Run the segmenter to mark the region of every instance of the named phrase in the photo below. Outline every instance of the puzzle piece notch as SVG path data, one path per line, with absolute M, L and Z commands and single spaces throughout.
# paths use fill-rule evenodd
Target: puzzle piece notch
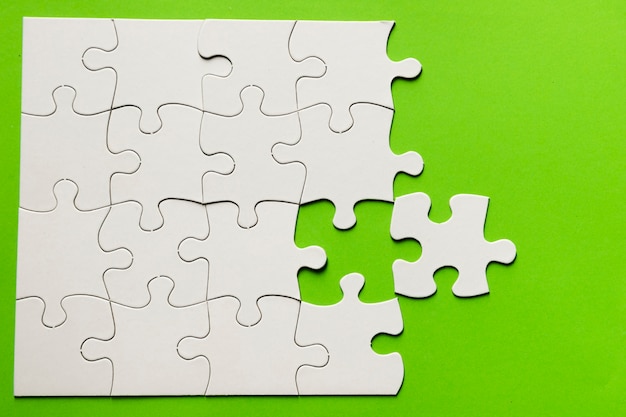
M 68 179 L 74 181 L 78 186 L 80 191 L 76 199 L 76 206 L 83 210 L 100 208 L 111 204 L 109 187 L 110 178 L 113 173 L 133 173 L 139 168 L 139 159 L 136 153 L 125 148 L 119 148 L 112 153 L 107 146 L 107 127 L 109 122 L 110 112 L 87 116 L 80 115 L 74 112 L 72 104 L 77 92 L 72 88 L 64 86 L 54 90 L 53 96 L 57 107 L 52 115 L 43 117 L 22 114 L 21 150 L 20 207 L 35 211 L 49 211 L 54 208 L 53 187 L 59 180 Z
M 272 157 L 272 147 L 277 143 L 295 144 L 301 137 L 299 118 L 297 113 L 280 116 L 267 116 L 260 110 L 264 99 L 264 91 L 255 86 L 248 86 L 241 91 L 241 100 L 244 109 L 237 116 L 227 117 L 206 113 L 203 118 L 200 142 L 203 151 L 208 154 L 225 153 L 234 159 L 235 168 L 230 175 L 217 175 L 209 172 L 203 179 L 203 203 L 231 201 L 239 207 L 238 223 L 241 227 L 248 228 L 253 227 L 257 221 L 256 206 L 262 201 L 278 201 L 299 204 L 305 179 L 305 170 L 301 163 L 279 163 Z
M 131 263 L 131 257 L 125 249 L 105 253 L 98 243 L 98 232 L 109 210 L 105 208 L 89 211 L 81 211 L 75 207 L 74 202 L 77 192 L 76 184 L 69 181 L 61 181 L 54 186 L 54 193 L 58 202 L 54 210 L 47 212 L 36 212 L 20 209 L 19 220 L 17 279 L 17 298 L 38 297 L 44 301 L 46 307 L 43 317 L 44 326 L 54 327 L 62 324 L 67 317 L 61 306 L 62 299 L 69 295 L 88 295 L 109 299 L 103 279 L 103 275 L 108 268 L 128 268 Z
M 205 208 L 199 204 L 182 200 L 165 200 L 159 205 L 165 219 L 163 227 L 153 231 L 145 231 L 138 226 L 142 209 L 140 204 L 133 202 L 121 203 L 112 207 L 103 224 L 99 234 L 99 241 L 102 248 L 107 251 L 124 248 L 132 254 L 133 262 L 128 269 L 109 269 L 103 277 L 112 301 L 129 307 L 140 307 L 149 303 L 148 282 L 156 276 L 166 276 L 173 280 L 175 286 L 170 297 L 171 304 L 176 307 L 192 305 L 206 300 L 208 280 L 208 265 L 202 260 L 191 262 L 184 262 L 178 255 L 179 244 L 186 238 L 194 237 L 199 239 L 207 237 L 209 231 Z
M 417 240 L 422 247 L 422 255 L 416 262 L 398 260 L 393 263 L 393 270 L 396 293 L 415 298 L 429 297 L 436 292 L 436 285 L 433 276 L 436 271 L 445 266 L 455 267 L 459 274 L 452 290 L 455 295 L 461 297 L 471 297 L 489 293 L 489 288 L 486 276 L 486 268 L 489 263 L 494 262 L 509 264 L 516 258 L 516 246 L 509 240 L 504 239 L 493 242 L 489 242 L 484 239 L 484 228 L 489 200 L 489 197 L 465 194 L 454 195 L 450 200 L 452 217 L 444 223 L 433 223 L 428 217 L 431 205 L 430 197 L 423 193 L 414 193 L 397 198 L 393 210 L 391 225 L 391 235 L 396 240 L 411 238 Z
M 129 201 L 138 201 L 142 206 L 140 225 L 143 230 L 155 230 L 163 226 L 163 218 L 158 205 L 166 199 L 180 199 L 198 202 L 202 202 L 202 179 L 207 172 L 214 172 L 220 175 L 230 174 L 234 168 L 233 160 L 228 154 L 216 152 L 210 155 L 203 153 L 198 140 L 203 112 L 187 106 L 173 104 L 163 106 L 160 110 L 164 125 L 158 132 L 153 134 L 145 134 L 137 129 L 140 111 L 132 106 L 114 110 L 109 125 L 109 145 L 113 151 L 130 147 L 141 157 L 141 167 L 131 175 L 113 175 L 111 182 L 111 196 L 114 203 Z M 172 161 L 185 161 L 177 163 Z
M 81 114 L 94 114 L 109 110 L 112 105 L 116 82 L 116 73 L 112 70 L 96 72 L 91 71 L 82 64 L 83 53 L 90 47 L 97 47 L 103 50 L 113 50 L 117 44 L 117 37 L 112 19 L 87 19 L 33 18 L 24 17 L 23 22 L 22 86 L 22 113 L 43 116 L 51 115 L 57 110 L 53 98 L 53 93 L 59 86 L 70 86 L 78 92 L 73 107 L 75 112 Z
M 326 71 L 323 61 L 315 57 L 304 57 L 298 61 L 293 60 L 289 52 L 289 40 L 296 21 L 221 20 L 205 20 L 198 39 L 198 52 L 203 58 L 227 57 L 232 63 L 232 72 L 226 77 L 206 76 L 203 81 L 204 110 L 223 115 L 236 115 L 243 110 L 239 95 L 241 90 L 250 85 L 257 85 L 267 94 L 260 111 L 269 115 L 280 115 L 297 111 L 296 94 L 296 81 L 302 77 L 321 77 Z
M 110 339 L 90 338 L 83 343 L 82 354 L 88 360 L 108 359 L 113 363 L 114 376 L 111 394 L 115 396 L 126 395 L 130 396 L 145 395 L 155 396 L 162 395 L 201 395 L 205 392 L 209 377 L 209 370 L 206 362 L 201 358 L 189 361 L 184 360 L 177 354 L 177 344 L 184 337 L 205 335 L 209 329 L 208 315 L 206 302 L 181 308 L 173 307 L 168 301 L 174 285 L 173 281 L 166 277 L 156 277 L 147 284 L 151 296 L 149 304 L 140 308 L 132 308 L 113 303 L 112 306 L 115 323 L 115 335 Z
M 94 70 L 113 68 L 118 76 L 114 100 L 114 107 L 133 105 L 142 110 L 138 126 L 145 133 L 156 133 L 161 127 L 161 120 L 157 111 L 162 105 L 175 103 L 192 107 L 202 110 L 202 80 L 205 75 L 212 74 L 223 77 L 229 75 L 232 69 L 231 62 L 221 56 L 210 60 L 203 59 L 198 53 L 198 38 L 203 21 L 199 20 L 147 20 L 115 19 L 114 23 L 119 41 L 117 47 L 109 52 L 96 48 L 91 48 L 86 51 L 84 57 L 85 67 Z
M 81 355 L 81 344 L 86 338 L 91 336 L 103 338 L 112 337 L 114 330 L 114 325 L 109 302 L 95 297 L 83 296 L 70 296 L 63 299 L 62 304 L 67 313 L 67 319 L 60 327 L 50 328 L 41 324 L 46 304 L 39 298 L 27 298 L 16 301 L 14 396 L 100 396 L 109 395 L 113 378 L 113 370 L 110 361 L 87 362 Z
M 350 108 L 354 103 L 371 103 L 394 109 L 391 91 L 391 84 L 394 78 L 416 78 L 421 71 L 421 64 L 412 57 L 395 63 L 389 59 L 386 52 L 389 34 L 395 23 L 391 21 L 375 22 L 339 22 L 317 21 L 297 21 L 294 27 L 289 46 L 291 55 L 297 60 L 310 56 L 318 57 L 325 62 L 327 69 L 323 77 L 313 78 L 302 77 L 298 80 L 296 88 L 299 110 L 322 102 L 329 104 L 333 110 L 329 125 L 334 132 L 346 132 L 353 124 Z
M 360 301 L 358 295 L 364 285 L 364 277 L 356 272 L 343 277 L 339 283 L 345 296 L 339 303 L 328 306 L 319 306 L 302 302 L 296 333 L 296 343 L 301 344 L 319 343 L 326 347 L 329 353 L 329 363 L 322 367 L 303 366 L 298 370 L 297 379 L 299 393 L 303 395 L 396 395 L 402 385 L 404 374 L 403 362 L 399 353 L 381 355 L 371 350 L 371 342 L 374 336 L 381 333 L 396 335 L 401 333 L 403 329 L 402 316 L 397 298 L 379 303 L 367 304 Z
M 298 161 L 306 166 L 306 177 L 301 204 L 326 199 L 332 202 L 336 210 L 333 223 L 337 229 L 349 229 L 357 223 L 354 208 L 356 202 L 366 200 L 393 201 L 393 182 L 397 172 L 404 172 L 414 176 L 420 174 L 423 168 L 423 161 L 420 155 L 415 152 L 408 152 L 401 155 L 394 154 L 389 147 L 389 137 L 394 111 L 383 107 L 369 104 L 357 104 L 352 107 L 356 122 L 350 131 L 339 134 L 329 129 L 327 123 L 331 110 L 328 105 L 319 105 L 300 111 L 300 120 L 302 128 L 302 139 L 294 145 L 276 144 L 271 151 L 277 161 L 283 163 Z
M 178 346 L 178 351 L 181 357 L 189 359 L 204 357 L 209 361 L 211 368 L 211 375 L 206 395 L 297 395 L 296 377 L 297 369 L 303 365 L 324 366 L 328 360 L 328 352 L 323 346 L 316 344 L 306 346 L 297 344 L 294 340 L 300 302 L 287 297 L 267 296 L 258 301 L 263 316 L 258 323 L 249 327 L 241 326 L 236 319 L 240 303 L 235 297 L 222 297 L 209 301 L 210 332 L 201 338 L 188 337 L 181 340 Z
M 299 269 L 306 267 L 314 269 L 322 268 L 326 262 L 325 250 L 317 246 L 302 248 L 297 247 L 294 242 L 294 237 L 298 208 L 296 204 L 273 202 L 261 202 L 257 208 L 259 220 L 254 227 L 247 229 L 242 228 L 237 224 L 238 208 L 234 203 L 225 203 L 208 204 L 206 208 L 209 221 L 209 234 L 207 239 L 201 240 L 193 238 L 185 239 L 180 246 L 179 253 L 183 260 L 191 261 L 201 258 L 207 259 L 209 267 L 208 299 L 230 296 L 236 297 L 242 304 L 237 316 L 239 323 L 245 326 L 253 325 L 262 318 L 257 302 L 262 297 L 268 295 L 277 295 L 300 299 L 300 294 L 297 276 Z

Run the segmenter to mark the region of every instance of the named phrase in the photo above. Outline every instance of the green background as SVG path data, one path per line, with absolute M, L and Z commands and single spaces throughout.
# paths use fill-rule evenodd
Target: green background
M 626 4 L 623 0 L 425 1 L 247 1 L 243 2 L 191 1 L 32 1 L 3 4 L 1 31 L 2 99 L 0 115 L 3 254 L 0 277 L 0 414 L 4 416 L 153 415 L 405 415 L 441 416 L 542 415 L 625 415 L 626 291 L 624 197 L 626 189 Z M 449 268 L 436 273 L 439 291 L 426 301 L 400 297 L 405 328 L 401 337 L 377 336 L 373 346 L 380 353 L 400 351 L 405 363 L 405 381 L 398 397 L 285 397 L 90 399 L 13 399 L 12 383 L 19 156 L 21 19 L 25 16 L 151 18 L 226 18 L 356 20 L 396 20 L 389 44 L 389 56 L 396 61 L 412 55 L 423 63 L 423 74 L 415 81 L 397 80 L 393 85 L 396 114 L 390 143 L 396 154 L 416 149 L 425 159 L 425 173 L 415 178 L 400 174 L 395 181 L 396 196 L 422 190 L 433 198 L 432 220 L 444 221 L 450 214 L 447 200 L 456 193 L 474 193 L 491 197 L 485 235 L 489 241 L 507 237 L 516 243 L 518 255 L 511 267 L 493 263 L 487 270 L 491 294 L 473 299 L 455 299 L 450 290 L 457 272 Z M 348 232 L 337 232 L 331 225 L 333 206 L 323 202 L 302 207 L 295 239 L 299 245 L 319 244 L 327 250 L 329 264 L 322 273 L 303 271 L 300 275 L 303 300 L 330 304 L 342 298 L 337 281 L 348 272 L 362 272 L 367 280 L 361 299 L 376 302 L 394 297 L 390 264 L 397 258 L 416 260 L 420 246 L 411 240 L 395 244 L 388 235 L 392 204 L 367 201 L 356 206 L 358 225 Z

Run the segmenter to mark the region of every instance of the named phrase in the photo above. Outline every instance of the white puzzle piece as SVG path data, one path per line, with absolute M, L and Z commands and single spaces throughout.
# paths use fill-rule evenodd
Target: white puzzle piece
M 296 333 L 296 342 L 301 345 L 319 343 L 327 348 L 329 355 L 328 364 L 322 367 L 303 366 L 298 370 L 297 381 L 299 394 L 307 395 L 396 395 L 402 384 L 404 373 L 402 358 L 399 353 L 380 355 L 372 350 L 371 341 L 375 335 L 382 333 L 397 335 L 403 331 L 403 323 L 398 298 L 380 303 L 367 304 L 360 301 L 358 295 L 364 284 L 364 276 L 355 273 L 344 276 L 340 282 L 344 297 L 338 304 L 327 306 L 319 306 L 302 302 Z
M 113 336 L 114 326 L 109 302 L 98 298 L 85 296 L 71 296 L 63 299 L 63 307 L 67 313 L 68 318 L 63 324 L 54 328 L 46 327 L 41 323 L 45 305 L 40 298 L 29 298 L 18 300 L 16 305 L 14 396 L 104 396 L 110 393 L 113 375 L 111 363 L 106 360 L 91 362 L 85 360 L 81 354 L 81 345 L 86 338 L 93 337 L 107 338 Z
M 122 247 L 131 252 L 133 258 L 132 265 L 126 269 L 112 269 L 107 271 L 104 276 L 105 283 L 112 301 L 128 306 L 138 307 L 145 305 L 149 302 L 149 294 L 147 290 L 147 283 L 156 276 L 166 276 L 173 280 L 175 286 L 169 299 L 172 306 L 183 306 L 198 303 L 206 300 L 208 276 L 208 267 L 206 261 L 186 262 L 178 256 L 178 248 L 183 239 L 192 237 L 205 238 L 209 231 L 206 211 L 203 205 L 183 200 L 166 200 L 161 203 L 160 208 L 165 220 L 162 227 L 154 231 L 145 231 L 138 226 L 142 207 L 137 203 L 131 202 L 114 205 L 104 221 L 99 236 L 100 245 L 108 252 Z
M 414 78 L 421 72 L 421 64 L 412 57 L 395 63 L 389 59 L 386 52 L 389 34 L 394 25 L 392 21 L 368 22 L 297 21 L 295 25 L 289 46 L 291 54 L 296 61 L 311 56 L 316 56 L 326 63 L 326 73 L 321 77 L 316 78 L 304 77 L 297 81 L 297 93 L 298 105 L 300 109 L 320 103 L 328 103 L 332 109 L 330 128 L 337 132 L 347 131 L 352 125 L 350 107 L 356 103 L 367 102 L 394 109 L 391 91 L 391 83 L 395 77 Z
M 73 107 L 76 112 L 82 114 L 93 114 L 109 110 L 112 104 L 116 81 L 116 73 L 111 69 L 95 72 L 88 69 L 83 65 L 82 58 L 87 48 L 98 48 L 104 50 L 113 50 L 118 42 L 112 19 L 83 19 L 23 18 L 22 90 L 22 112 L 33 115 L 50 115 L 57 109 L 52 96 L 54 90 L 63 85 L 70 86 L 78 92 Z
M 486 276 L 487 265 L 491 262 L 510 264 L 516 257 L 516 246 L 509 240 L 502 239 L 495 242 L 489 242 L 484 239 L 484 228 L 489 199 L 483 196 L 463 194 L 453 196 L 450 200 L 452 217 L 444 223 L 433 223 L 428 217 L 431 205 L 430 198 L 425 193 L 414 193 L 397 198 L 393 210 L 391 225 L 391 236 L 397 240 L 408 238 L 416 239 L 422 247 L 422 254 L 416 262 L 398 260 L 393 263 L 393 270 L 396 293 L 417 298 L 429 297 L 436 292 L 436 284 L 432 276 L 437 270 L 445 266 L 450 266 L 456 268 L 459 275 L 451 290 L 459 297 L 470 297 L 489 293 L 489 288 Z
M 209 171 L 221 174 L 227 174 L 233 171 L 233 161 L 231 157 L 223 153 L 208 155 L 202 152 L 199 141 L 199 135 L 202 112 L 193 108 L 177 105 L 167 105 L 162 107 L 160 113 L 163 120 L 163 128 L 154 134 L 144 134 L 137 127 L 140 114 L 138 109 L 131 107 L 118 109 L 113 112 L 109 128 L 109 146 L 113 152 L 130 147 L 141 157 L 141 167 L 131 175 L 114 175 L 111 181 L 111 198 L 114 203 L 134 200 L 140 203 L 143 208 L 140 224 L 144 230 L 153 230 L 159 228 L 164 222 L 158 207 L 160 202 L 169 198 L 185 199 L 198 202 L 202 201 L 202 177 Z
M 394 154 L 389 148 L 389 137 L 394 111 L 381 107 L 368 104 L 358 104 L 353 107 L 355 126 L 347 132 L 338 134 L 330 130 L 326 122 L 331 111 L 327 105 L 318 105 L 300 112 L 302 131 L 302 139 L 293 146 L 278 144 L 272 150 L 275 159 L 282 163 L 297 161 L 302 162 L 306 168 L 306 178 L 301 203 L 306 203 L 323 199 L 328 199 L 334 204 L 336 211 L 333 223 L 338 229 L 350 229 L 357 221 L 353 210 L 356 203 L 363 200 L 393 201 L 393 182 L 397 172 L 405 172 L 411 175 L 417 175 L 422 171 L 423 165 L 422 158 L 415 151 L 399 155 Z
M 297 113 L 281 116 L 268 116 L 262 113 L 260 109 L 264 94 L 258 87 L 247 87 L 241 93 L 241 99 L 244 107 L 241 113 L 233 117 L 226 117 L 205 113 L 202 124 L 201 145 L 204 152 L 208 154 L 223 152 L 231 156 L 235 164 L 232 174 L 226 176 L 209 173 L 204 178 L 204 202 L 232 201 L 238 205 L 240 212 L 238 221 L 241 227 L 252 227 L 256 222 L 255 206 L 262 201 L 281 201 L 295 203 L 300 202 L 305 176 L 305 169 L 300 163 L 281 164 L 273 159 L 271 151 L 273 145 L 280 143 L 294 144 L 300 139 L 300 127 Z
M 260 322 L 250 327 L 240 326 L 235 317 L 239 307 L 238 299 L 230 297 L 224 297 L 209 301 L 210 332 L 202 338 L 187 337 L 180 341 L 178 351 L 183 358 L 206 357 L 210 363 L 211 375 L 206 395 L 297 395 L 296 374 L 299 367 L 303 365 L 323 366 L 328 360 L 328 352 L 320 345 L 307 346 L 295 344 L 294 337 L 300 302 L 286 297 L 269 296 L 259 299 L 259 306 L 263 316 Z
M 324 63 L 317 58 L 307 57 L 295 61 L 290 57 L 288 44 L 295 21 L 231 20 L 205 20 L 198 41 L 198 52 L 205 58 L 224 56 L 232 62 L 232 71 L 227 77 L 206 76 L 203 81 L 204 110 L 223 115 L 235 115 L 243 109 L 239 96 L 240 92 L 245 86 L 256 85 L 266 93 L 261 109 L 264 113 L 273 115 L 290 113 L 297 109 L 296 98 L 296 82 L 301 76 L 314 77 L 322 76 L 325 71 Z
M 67 318 L 61 306 L 61 301 L 65 296 L 77 294 L 108 298 L 103 279 L 103 275 L 108 268 L 127 268 L 131 262 L 131 256 L 125 249 L 106 253 L 98 244 L 98 232 L 109 209 L 105 208 L 89 211 L 79 211 L 73 203 L 78 189 L 75 184 L 69 181 L 61 181 L 53 187 L 58 203 L 54 210 L 47 212 L 36 212 L 20 209 L 19 214 L 17 277 L 17 298 L 38 297 L 44 301 L 46 306 L 42 323 L 52 327 L 60 325 Z
M 139 166 L 139 159 L 135 153 L 121 148 L 113 154 L 107 147 L 107 129 L 110 111 L 90 116 L 80 115 L 74 112 L 72 105 L 76 92 L 70 87 L 60 87 L 53 92 L 57 108 L 51 116 L 22 115 L 20 161 L 21 166 L 20 187 L 20 206 L 29 210 L 48 211 L 54 209 L 55 201 L 52 191 L 55 183 L 63 179 L 70 179 L 78 184 L 79 192 L 76 201 L 77 207 L 84 210 L 102 207 L 110 204 L 109 184 L 111 175 L 116 172 L 133 173 Z
M 111 394 L 115 396 L 160 395 L 201 395 L 205 392 L 209 378 L 207 362 L 202 358 L 186 361 L 177 354 L 177 344 L 185 336 L 201 336 L 207 334 L 209 328 L 207 307 L 206 302 L 178 309 L 168 303 L 168 297 L 173 287 L 173 282 L 165 277 L 154 278 L 149 284 L 150 303 L 142 308 L 132 308 L 113 303 L 112 306 L 115 323 L 115 335 L 108 340 L 89 338 L 84 342 L 82 350 L 83 356 L 89 360 L 108 359 L 112 362 L 114 378 Z
M 209 263 L 209 284 L 208 299 L 226 296 L 236 297 L 241 303 L 241 308 L 236 316 L 240 324 L 251 325 L 261 320 L 261 314 L 257 306 L 257 300 L 264 295 L 279 295 L 299 299 L 300 295 L 297 276 L 299 269 L 306 267 L 318 269 L 326 264 L 326 255 L 322 248 L 314 246 L 299 249 L 294 242 L 294 236 L 298 206 L 294 204 L 275 202 L 263 202 L 258 205 L 259 222 L 253 227 L 249 229 L 240 228 L 237 223 L 238 210 L 236 205 L 229 203 L 217 203 L 206 206 L 209 223 L 209 234 L 207 239 L 201 240 L 192 238 L 184 240 L 180 246 L 180 253 L 182 258 L 189 261 L 199 258 L 206 258 Z
M 114 107 L 129 105 L 138 106 L 142 111 L 139 125 L 142 131 L 148 133 L 156 132 L 162 125 L 157 111 L 161 105 L 172 103 L 180 104 L 202 109 L 202 77 L 207 74 L 226 76 L 231 72 L 231 63 L 221 56 L 210 60 L 203 59 L 197 52 L 198 37 L 203 21 L 199 20 L 146 20 L 114 19 L 118 40 L 118 46 L 110 52 L 95 48 L 90 49 L 85 53 L 84 60 L 86 67 L 93 70 L 113 68 L 118 76 L 114 100 Z

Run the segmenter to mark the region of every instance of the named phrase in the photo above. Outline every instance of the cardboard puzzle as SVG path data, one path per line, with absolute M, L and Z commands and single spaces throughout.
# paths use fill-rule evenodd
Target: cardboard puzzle
M 302 267 L 321 269 L 327 258 L 321 247 L 297 248 L 293 239 L 300 204 L 326 199 L 335 205 L 334 227 L 348 230 L 357 222 L 353 205 L 362 200 L 394 201 L 393 181 L 398 171 L 418 176 L 424 165 L 416 151 L 396 156 L 388 146 L 394 110 L 390 87 L 394 77 L 417 78 L 422 66 L 412 57 L 396 63 L 387 58 L 386 44 L 394 22 L 75 19 L 24 18 L 22 124 L 14 385 L 15 396 L 293 395 L 397 395 L 405 372 L 400 354 L 379 355 L 371 349 L 372 338 L 381 333 L 398 335 L 404 328 L 398 299 L 368 305 L 357 298 L 366 280 L 358 271 L 341 279 L 344 300 L 327 307 L 302 302 L 296 274 Z M 442 266 L 454 266 L 460 273 L 452 292 L 465 298 L 489 292 L 485 272 L 488 262 L 512 263 L 516 248 L 510 241 L 486 242 L 482 236 L 488 198 L 461 194 L 452 198 L 453 219 L 439 226 L 428 221 L 429 196 L 418 193 L 396 199 L 391 228 L 393 239 L 418 239 L 424 252 L 415 264 L 399 260 L 393 265 L 396 293 L 415 298 L 430 296 L 437 290 L 431 275 Z

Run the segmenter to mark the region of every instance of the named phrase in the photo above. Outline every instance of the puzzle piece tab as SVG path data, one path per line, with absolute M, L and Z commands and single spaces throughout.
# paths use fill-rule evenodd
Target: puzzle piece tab
M 483 196 L 463 194 L 453 196 L 450 200 L 452 217 L 444 223 L 435 223 L 429 220 L 428 215 L 431 205 L 430 198 L 425 193 L 414 193 L 397 198 L 393 210 L 391 225 L 391 235 L 396 240 L 411 238 L 417 240 L 422 247 L 421 257 L 415 262 L 400 260 L 394 261 L 393 270 L 396 293 L 416 298 L 428 297 L 436 292 L 436 284 L 432 276 L 437 270 L 445 266 L 454 267 L 458 272 L 458 278 L 452 288 L 453 293 L 460 297 L 470 297 L 488 293 L 489 288 L 486 276 L 487 265 L 491 262 L 510 264 L 516 257 L 516 246 L 509 240 L 502 239 L 495 242 L 489 242 L 484 239 L 484 228 L 489 199 Z

